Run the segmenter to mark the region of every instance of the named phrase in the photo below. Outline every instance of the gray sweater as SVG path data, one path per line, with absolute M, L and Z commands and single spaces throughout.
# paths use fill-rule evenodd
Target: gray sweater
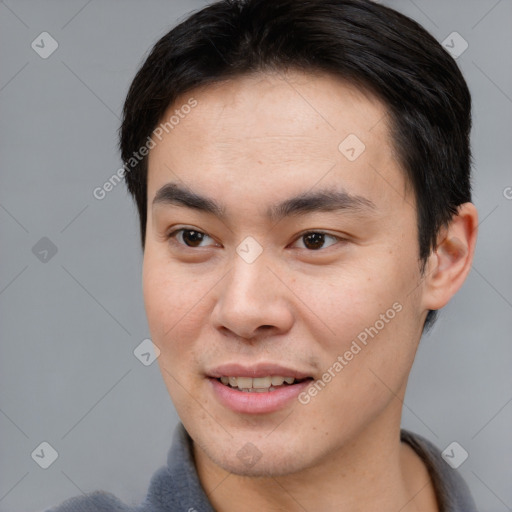
M 194 465 L 191 439 L 180 422 L 176 427 L 172 445 L 168 453 L 167 464 L 154 473 L 145 499 L 139 506 L 127 506 L 112 494 L 102 491 L 98 491 L 82 496 L 71 498 L 55 508 L 48 509 L 44 512 L 215 512 L 201 485 Z M 457 471 L 453 469 L 443 460 L 437 447 L 421 436 L 402 429 L 400 438 L 412 447 L 425 463 L 432 478 L 437 494 L 441 512 L 477 512 L 473 499 L 465 482 Z

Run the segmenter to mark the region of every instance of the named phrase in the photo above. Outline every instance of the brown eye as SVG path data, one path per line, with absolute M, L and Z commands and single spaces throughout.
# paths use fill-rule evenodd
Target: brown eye
M 196 230 L 188 229 L 180 229 L 175 231 L 168 235 L 168 239 L 176 238 L 179 245 L 184 245 L 191 248 L 200 247 L 202 242 L 206 239 L 210 237 L 204 233 Z M 181 237 L 182 241 L 178 241 Z
M 308 249 L 316 250 L 321 248 L 323 245 L 325 241 L 325 235 L 320 233 L 312 233 L 310 234 L 304 235 L 303 238 L 305 245 Z
M 200 244 L 204 238 L 204 233 L 192 230 L 184 230 L 182 236 L 183 239 L 186 245 L 193 247 L 200 245 Z
M 304 245 L 307 250 L 317 251 L 323 248 L 327 238 L 333 239 L 335 244 L 340 238 L 321 232 L 309 232 L 302 235 L 298 240 L 302 240 Z

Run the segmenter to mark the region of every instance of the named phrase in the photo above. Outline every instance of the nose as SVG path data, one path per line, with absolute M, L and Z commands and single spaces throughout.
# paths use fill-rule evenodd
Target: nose
M 212 320 L 215 328 L 221 330 L 226 335 L 247 340 L 254 340 L 273 335 L 282 334 L 290 330 L 294 319 L 291 303 L 291 298 L 293 294 L 286 284 L 286 275 L 271 266 L 263 255 L 250 264 L 235 254 L 232 270 L 219 284 L 217 301 L 212 312 Z

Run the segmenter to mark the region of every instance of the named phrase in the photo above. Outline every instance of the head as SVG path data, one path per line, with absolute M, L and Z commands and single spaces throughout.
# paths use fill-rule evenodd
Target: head
M 157 42 L 134 79 L 125 102 L 120 144 L 128 188 L 137 203 L 144 256 L 143 281 L 145 302 L 152 339 L 162 352 L 159 360 L 163 377 L 186 429 L 215 463 L 240 474 L 279 474 L 315 464 L 371 425 L 400 418 L 400 405 L 389 389 L 402 394 L 422 332 L 462 284 L 469 270 L 475 242 L 476 214 L 470 203 L 470 93 L 456 64 L 439 43 L 414 21 L 382 5 L 363 0 L 258 0 L 238 1 L 224 0 L 210 5 L 186 19 Z M 223 400 L 218 377 L 250 369 L 256 378 L 288 371 L 317 382 L 316 393 L 306 380 L 299 399 L 275 410 L 233 410 Z M 249 466 L 242 455 L 248 443 L 257 447 L 262 460 Z

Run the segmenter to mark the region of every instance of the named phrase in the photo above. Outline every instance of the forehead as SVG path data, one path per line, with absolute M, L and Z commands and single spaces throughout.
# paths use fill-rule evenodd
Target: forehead
M 319 183 L 329 186 L 337 185 L 359 196 L 367 193 L 381 195 L 383 199 L 396 200 L 405 195 L 405 179 L 396 159 L 389 134 L 387 110 L 375 97 L 336 77 L 295 72 L 281 73 L 274 72 L 244 76 L 197 89 L 181 96 L 167 111 L 162 120 L 166 122 L 174 115 L 175 124 L 167 126 L 149 154 L 148 198 L 151 202 L 157 190 L 167 182 L 180 180 L 197 190 L 221 192 L 250 200 L 263 187 L 270 196 L 282 197 L 285 191 L 301 193 Z M 193 109 L 183 108 L 192 100 L 196 103 Z

